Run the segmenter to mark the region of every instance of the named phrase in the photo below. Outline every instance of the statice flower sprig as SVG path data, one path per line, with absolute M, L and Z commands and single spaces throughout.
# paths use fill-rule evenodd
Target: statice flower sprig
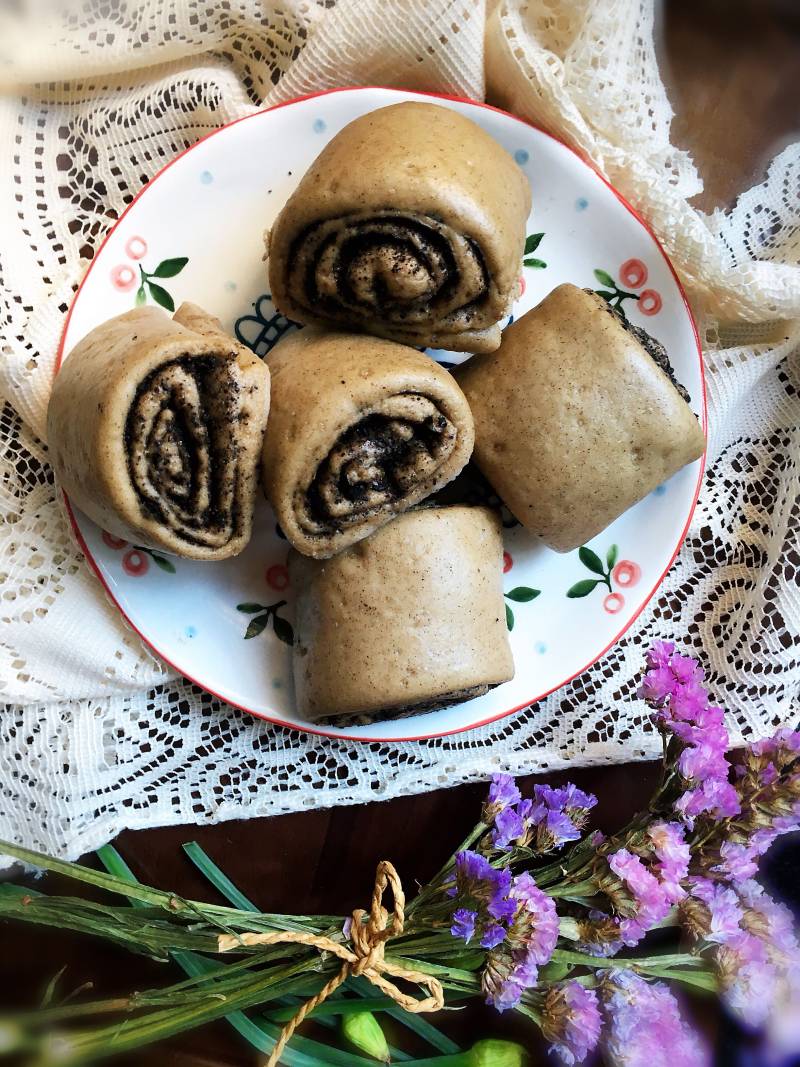
M 418 894 L 392 914 L 376 905 L 344 922 L 337 916 L 277 916 L 191 902 L 121 879 L 98 881 L 99 873 L 0 843 L 0 850 L 138 901 L 149 907 L 86 910 L 82 901 L 23 894 L 6 885 L 0 895 L 0 917 L 51 925 L 54 906 L 67 929 L 92 931 L 165 960 L 194 952 L 213 957 L 221 933 L 280 932 L 275 942 L 255 952 L 245 940 L 229 977 L 199 972 L 195 983 L 178 983 L 175 1014 L 160 1011 L 165 993 L 137 994 L 131 1008 L 144 1011 L 152 995 L 157 1014 L 124 1017 L 124 1040 L 131 1048 L 224 1013 L 227 996 L 245 1010 L 296 992 L 298 980 L 315 996 L 340 969 L 339 948 L 359 975 L 408 974 L 441 984 L 441 1003 L 480 996 L 498 1012 L 515 1012 L 540 1028 L 558 1063 L 573 1067 L 597 1052 L 608 1067 L 707 1067 L 709 1050 L 691 1027 L 678 995 L 681 989 L 715 995 L 743 1025 L 769 1033 L 786 1059 L 800 1053 L 800 1028 L 784 1023 L 800 1017 L 800 949 L 793 915 L 756 881 L 759 860 L 778 837 L 800 828 L 800 732 L 787 728 L 737 754 L 732 753 L 722 710 L 714 702 L 699 664 L 667 642 L 657 642 L 649 651 L 639 694 L 665 744 L 661 781 L 648 806 L 621 829 L 606 836 L 589 824 L 598 799 L 572 784 L 524 786 L 505 773 L 494 777 L 478 824 Z M 117 1024 L 79 1032 L 80 1051 L 97 1058 L 122 1029 Z M 449 1062 L 499 1064 L 497 1043 L 481 1043 Z M 368 924 L 381 943 L 356 963 L 347 955 L 365 942 L 359 923 Z M 521 1064 L 520 1047 L 506 1043 L 503 1063 Z M 347 978 L 340 990 L 344 1011 L 355 1010 Z M 82 1002 L 73 1009 L 83 1022 L 91 1013 Z M 26 1048 L 37 1048 L 35 1035 L 25 1032 Z M 323 940 L 325 953 L 303 946 Z M 323 1006 L 335 1015 L 338 999 Z M 214 883 L 225 894 L 227 879 Z

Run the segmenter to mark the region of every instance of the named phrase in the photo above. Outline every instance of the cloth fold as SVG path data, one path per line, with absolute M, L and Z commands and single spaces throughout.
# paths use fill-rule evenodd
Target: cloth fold
M 796 712 L 800 679 L 800 598 L 797 591 L 798 495 L 800 491 L 800 199 L 797 195 L 800 149 L 791 144 L 775 159 L 765 179 L 728 211 L 705 216 L 687 202 L 702 186 L 689 155 L 670 143 L 671 108 L 655 61 L 653 0 L 495 0 L 406 0 L 401 9 L 378 0 L 232 0 L 231 4 L 148 1 L 108 10 L 99 22 L 63 3 L 25 24 L 7 7 L 0 28 L 0 138 L 6 163 L 0 170 L 0 277 L 4 314 L 0 386 L 0 557 L 2 561 L 0 689 L 9 706 L 0 720 L 0 833 L 74 857 L 127 827 L 244 817 L 326 804 L 359 802 L 486 776 L 503 765 L 517 771 L 656 755 L 659 743 L 645 728 L 633 694 L 643 646 L 656 636 L 684 642 L 700 657 L 735 740 L 765 735 Z M 703 329 L 709 400 L 709 461 L 700 502 L 685 545 L 657 595 L 624 640 L 589 671 L 537 706 L 500 723 L 440 741 L 363 746 L 288 733 L 221 705 L 154 659 L 106 600 L 72 542 L 55 493 L 42 436 L 58 341 L 67 307 L 101 238 L 146 180 L 184 148 L 225 122 L 301 94 L 344 84 L 387 84 L 466 96 L 502 105 L 557 135 L 591 159 L 652 225 L 682 277 Z

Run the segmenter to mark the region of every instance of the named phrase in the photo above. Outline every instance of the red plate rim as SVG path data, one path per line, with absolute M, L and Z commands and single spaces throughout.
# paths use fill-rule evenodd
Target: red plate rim
M 55 361 L 54 377 L 61 365 L 67 331 L 78 298 L 107 241 L 137 202 L 169 168 L 199 145 L 234 125 L 257 118 L 271 111 L 312 99 L 337 93 L 383 90 L 462 103 L 496 112 L 536 130 L 567 149 L 595 174 L 649 235 L 673 277 L 689 318 L 697 348 L 702 390 L 701 424 L 705 435 L 707 431 L 707 409 L 706 386 L 702 350 L 697 326 L 683 286 L 667 254 L 647 221 L 613 186 L 594 164 L 572 146 L 536 124 L 489 104 L 454 95 L 405 89 L 389 86 L 342 86 L 303 95 L 262 109 L 232 121 L 205 135 L 173 158 L 144 185 L 110 228 L 97 250 L 73 298 L 64 322 Z M 67 494 L 62 493 L 74 535 L 87 561 L 109 597 L 128 624 L 154 653 L 182 676 L 227 705 L 283 728 L 336 740 L 364 743 L 393 744 L 430 740 L 458 735 L 495 723 L 539 702 L 566 685 L 595 664 L 620 640 L 638 618 L 659 588 L 683 544 L 696 508 L 705 467 L 705 452 L 702 456 L 693 498 L 687 519 L 674 550 L 664 570 L 635 613 L 607 645 L 585 665 L 557 685 L 507 710 L 470 725 L 447 731 L 409 737 L 389 738 L 335 734 L 309 726 L 303 726 L 258 712 L 228 699 L 181 670 L 143 634 L 124 610 L 107 583 L 80 530 Z

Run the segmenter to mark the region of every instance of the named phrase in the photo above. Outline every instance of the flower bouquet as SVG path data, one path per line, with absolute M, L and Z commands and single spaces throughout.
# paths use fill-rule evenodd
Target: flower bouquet
M 587 827 L 596 798 L 570 784 L 558 789 L 538 784 L 526 798 L 507 774 L 494 777 L 480 822 L 432 880 L 407 905 L 399 877 L 390 863 L 380 863 L 370 907 L 349 917 L 260 913 L 195 845 L 186 850 L 231 906 L 211 905 L 138 884 L 113 848 L 99 850 L 108 874 L 0 843 L 1 852 L 129 899 L 123 905 L 44 895 L 14 885 L 0 885 L 0 916 L 94 934 L 127 949 L 176 962 L 189 977 L 166 987 L 106 1001 L 75 1000 L 2 1020 L 0 1045 L 30 1052 L 33 1064 L 78 1064 L 125 1051 L 224 1016 L 274 1064 L 304 1067 L 400 1060 L 412 1067 L 507 1067 L 523 1062 L 524 1048 L 507 1041 L 483 1041 L 465 1053 L 422 1016 L 481 996 L 500 1012 L 516 1011 L 538 1026 L 562 1064 L 580 1064 L 596 1047 L 613 1066 L 668 1062 L 683 1067 L 710 1063 L 710 1054 L 701 1037 L 682 1018 L 676 988 L 717 994 L 746 1027 L 765 1030 L 776 1056 L 800 1052 L 800 950 L 789 911 L 769 897 L 755 878 L 758 859 L 778 836 L 800 825 L 800 733 L 782 729 L 771 740 L 754 743 L 733 764 L 721 708 L 711 705 L 698 664 L 662 641 L 650 650 L 640 692 L 664 741 L 663 775 L 648 808 L 611 837 Z M 380 1024 L 382 1012 L 394 1016 L 431 1045 L 436 1055 L 420 1059 L 388 1046 Z M 307 1018 L 340 1029 L 355 1053 L 294 1033 Z

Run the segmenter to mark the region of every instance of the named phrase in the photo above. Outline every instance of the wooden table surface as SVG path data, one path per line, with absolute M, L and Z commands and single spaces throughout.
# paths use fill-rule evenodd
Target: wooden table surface
M 195 838 L 249 896 L 269 911 L 347 912 L 368 902 L 377 860 L 391 857 L 407 886 L 428 879 L 474 822 L 486 787 L 475 785 L 364 806 L 314 811 L 199 828 L 182 827 L 123 833 L 115 843 L 141 880 L 192 897 L 210 898 L 207 885 L 181 854 L 180 844 Z M 762 178 L 772 155 L 800 133 L 800 2 L 792 0 L 667 0 L 661 11 L 660 56 L 675 112 L 672 140 L 692 153 L 706 185 L 696 204 L 704 210 L 730 205 L 738 193 Z M 178 980 L 176 969 L 118 952 L 85 938 L 4 925 L 4 950 L 0 955 L 0 987 L 3 1006 L 31 1005 L 54 973 L 66 963 L 68 988 L 92 980 L 97 993 L 108 996 Z M 259 1059 L 222 1021 L 141 1052 L 129 1061 L 140 1067 L 246 1067 Z M 568 777 L 600 798 L 594 824 L 609 832 L 622 824 L 648 797 L 656 777 L 655 765 L 640 764 L 576 771 Z M 487 1035 L 515 1037 L 533 1050 L 536 1063 L 542 1047 L 531 1027 L 476 1004 L 445 1025 L 464 1045 Z M 727 1048 L 719 1062 L 733 1063 L 739 1038 L 704 1005 L 698 1015 Z M 796 884 L 797 858 L 790 847 L 771 859 L 773 877 Z M 49 877 L 37 885 L 49 892 L 66 886 Z M 546 780 L 560 783 L 568 776 L 554 773 Z

